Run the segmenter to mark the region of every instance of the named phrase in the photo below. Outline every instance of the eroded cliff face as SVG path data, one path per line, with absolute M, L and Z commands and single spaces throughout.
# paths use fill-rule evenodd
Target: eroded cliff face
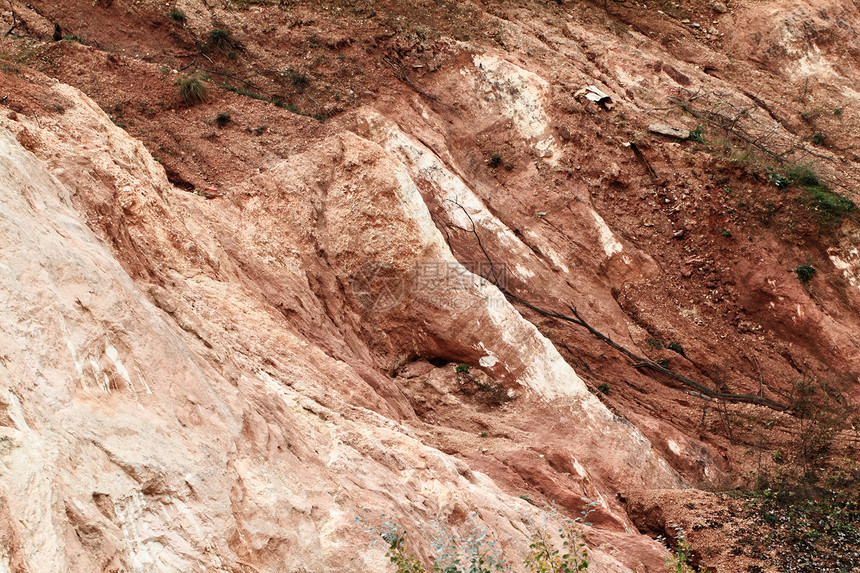
M 609 492 L 628 482 L 667 487 L 682 483 L 637 430 L 614 416 L 592 395 L 551 344 L 486 282 L 473 277 L 458 293 L 463 310 L 396 306 L 383 313 L 335 286 L 370 261 L 394 266 L 406 282 L 423 261 L 459 268 L 404 165 L 373 142 L 348 132 L 330 134 L 305 152 L 277 163 L 249 182 L 249 193 L 233 206 L 200 201 L 172 187 L 144 147 L 114 125 L 89 99 L 70 87 L 43 81 L 32 86 L 65 110 L 53 118 L 10 114 L 3 120 L 4 292 L 4 496 L 8 565 L 42 571 L 121 569 L 141 570 L 383 570 L 384 552 L 354 520 L 394 512 L 418 534 L 435 515 L 463 518 L 472 512 L 516 554 L 522 552 L 534 508 L 501 490 L 487 476 L 423 443 L 413 410 L 395 383 L 376 366 L 395 354 L 464 356 L 486 365 L 487 375 L 505 382 L 517 401 L 550 401 L 558 417 L 577 437 L 562 454 L 586 469 L 571 479 L 601 498 L 610 539 L 641 546 L 642 555 L 614 560 L 609 550 L 595 555 L 611 570 L 635 569 L 640 561 L 660 561 L 657 545 L 624 532 L 631 525 Z M 74 207 L 72 197 L 117 209 L 135 261 L 151 274 L 135 283 Z M 393 345 L 380 337 L 410 333 L 411 345 Z M 40 160 L 14 138 L 46 153 Z
M 386 546 L 356 518 L 378 524 L 383 513 L 403 526 L 424 559 L 441 524 L 463 534 L 473 523 L 489 531 L 517 570 L 544 502 L 577 516 L 586 499 L 600 501 L 586 535 L 595 571 L 660 571 L 667 553 L 659 543 L 638 532 L 624 501 L 638 492 L 732 485 L 750 468 L 743 419 L 792 432 L 791 415 L 748 404 L 713 405 L 700 394 L 639 370 L 598 339 L 534 310 L 575 311 L 610 338 L 720 392 L 783 399 L 800 375 L 832 376 L 855 402 L 860 361 L 857 222 L 825 222 L 763 176 L 707 149 L 646 134 L 654 120 L 688 128 L 738 109 L 737 128 L 776 151 L 821 157 L 821 177 L 849 187 L 855 179 L 853 67 L 834 46 L 856 40 L 847 3 L 816 11 L 810 38 L 795 29 L 813 10 L 808 4 L 770 7 L 785 15 L 786 35 L 757 24 L 773 13 L 741 5 L 718 17 L 706 6 L 690 5 L 718 23 L 693 27 L 638 4 L 609 7 L 506 3 L 409 6 L 364 3 L 226 6 L 188 0 L 169 6 L 117 2 L 12 4 L 28 36 L 6 41 L 0 109 L 0 540 L 0 571 L 384 571 Z M 189 65 L 209 74 L 209 100 L 195 107 L 180 103 L 174 82 Z M 827 147 L 804 143 L 807 104 L 816 109 L 816 129 L 829 128 Z M 773 94 L 810 77 L 815 105 Z M 610 111 L 573 94 L 589 84 L 613 98 Z M 811 285 L 801 284 L 791 270 L 806 259 L 820 271 Z M 89 45 L 47 41 L 54 22 Z M 330 118 L 324 123 L 259 100 L 269 98 Z M 229 43 L 213 47 L 212 29 L 229 30 Z M 734 567 L 726 549 L 714 549 L 718 567 Z M 182 10 L 184 24 L 167 22 L 166 9 Z M 825 80 L 809 74 L 813 62 L 831 71 Z M 683 356 L 661 348 L 669 340 L 683 343 Z

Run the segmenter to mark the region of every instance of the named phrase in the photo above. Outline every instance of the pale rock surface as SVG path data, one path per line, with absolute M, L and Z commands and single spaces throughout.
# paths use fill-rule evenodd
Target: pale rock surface
M 63 102 L 65 113 L 39 118 L 7 113 L 0 120 L 0 314 L 0 507 L 4 548 L 0 566 L 13 571 L 383 571 L 385 549 L 353 519 L 392 515 L 418 538 L 432 539 L 429 522 L 437 515 L 455 528 L 464 526 L 462 516 L 477 511 L 476 522 L 497 534 L 511 561 L 519 564 L 535 508 L 502 492 L 488 477 L 417 440 L 408 423 L 415 415 L 397 388 L 376 368 L 402 352 L 488 357 L 487 372 L 506 378 L 518 392 L 556 400 L 581 439 L 573 448 L 596 483 L 678 487 L 680 481 L 637 430 L 615 418 L 596 400 L 550 344 L 508 304 L 487 305 L 501 293 L 477 278 L 459 294 L 471 302 L 463 312 L 441 313 L 430 307 L 401 307 L 371 318 L 341 284 L 367 261 L 384 261 L 408 273 L 422 259 L 455 263 L 404 164 L 374 143 L 349 133 L 332 136 L 304 154 L 287 159 L 249 183 L 245 204 L 213 204 L 173 189 L 145 149 L 119 129 L 86 97 L 63 84 L 43 87 Z M 632 571 L 662 561 L 662 549 L 651 540 L 619 530 L 595 530 L 594 571 Z M 16 136 L 39 154 L 38 158 L 18 144 Z M 607 512 L 618 512 L 607 490 Z

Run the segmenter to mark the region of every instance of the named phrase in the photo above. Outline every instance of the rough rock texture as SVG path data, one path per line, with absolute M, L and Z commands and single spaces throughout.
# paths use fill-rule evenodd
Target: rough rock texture
M 395 510 L 420 532 L 427 516 L 476 513 L 516 553 L 523 550 L 531 506 L 502 493 L 488 477 L 418 441 L 407 423 L 414 416 L 400 391 L 368 366 L 394 352 L 379 335 L 427 325 L 405 352 L 495 359 L 486 372 L 509 383 L 514 393 L 553 400 L 569 427 L 581 436 L 562 455 L 580 459 L 594 479 L 620 487 L 642 479 L 647 486 L 676 486 L 681 482 L 635 429 L 617 419 L 592 396 L 552 346 L 483 280 L 475 279 L 460 292 L 465 311 L 442 313 L 431 307 L 417 315 L 385 314 L 386 325 L 365 336 L 356 299 L 326 289 L 367 261 L 384 261 L 408 271 L 422 260 L 456 264 L 405 168 L 374 144 L 349 133 L 331 136 L 305 153 L 276 164 L 253 180 L 242 208 L 201 203 L 172 188 L 145 149 L 113 124 L 89 99 L 64 85 L 45 86 L 47 96 L 63 103 L 64 112 L 49 122 L 16 114 L 2 121 L 3 272 L 3 504 L 10 542 L 6 561 L 39 571 L 148 570 L 381 570 L 383 549 L 363 551 L 369 537 L 352 520 Z M 82 222 L 69 197 L 86 194 L 86 201 L 123 209 L 117 220 L 135 253 L 127 258 L 163 274 L 135 284 L 102 241 Z M 609 556 L 624 537 L 625 518 L 607 498 L 604 511 L 619 524 L 607 550 L 594 555 L 609 570 L 636 570 L 638 563 L 659 561 L 660 550 L 640 540 L 641 554 Z M 303 321 L 330 313 L 338 332 L 284 319 L 304 306 Z M 20 145 L 25 133 L 32 148 L 50 151 L 43 162 Z
M 799 163 L 815 157 L 821 178 L 838 191 L 852 190 L 858 177 L 855 6 L 846 2 L 696 3 L 659 10 L 638 3 L 492 2 L 241 2 L 33 2 L 1 15 L 17 32 L 2 38 L 0 131 L 0 571 L 384 571 L 385 545 L 356 518 L 378 526 L 383 513 L 408 529 L 410 545 L 426 560 L 440 523 L 463 534 L 472 522 L 485 527 L 517 571 L 544 503 L 575 517 L 588 499 L 601 502 L 586 532 L 595 571 L 661 571 L 667 551 L 650 537 L 683 518 L 686 499 L 711 512 L 718 503 L 690 486 L 725 488 L 740 485 L 797 432 L 794 415 L 748 404 L 719 404 L 671 379 L 641 369 L 588 331 L 538 311 L 577 312 L 611 340 L 720 392 L 791 400 L 798 379 L 825 379 L 856 405 L 860 370 L 860 238 L 856 216 L 835 222 L 799 188 L 777 189 L 756 148 L 742 149 L 709 120 L 728 117 L 750 138 Z M 183 105 L 174 82 L 191 70 L 207 79 L 208 100 L 196 106 Z M 653 123 L 703 130 L 703 145 L 648 135 Z M 772 564 L 722 553 L 701 565 L 723 571 Z M 574 95 L 590 85 L 613 100 L 611 108 Z M 818 269 L 810 283 L 799 282 L 793 269 L 806 261 Z M 54 23 L 71 39 L 52 42 Z M 184 22 L 166 17 L 167 9 L 182 10 Z M 213 44 L 213 29 L 230 32 Z

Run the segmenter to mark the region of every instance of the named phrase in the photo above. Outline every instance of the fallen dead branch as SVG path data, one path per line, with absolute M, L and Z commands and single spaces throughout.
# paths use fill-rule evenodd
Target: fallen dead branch
M 479 248 L 489 264 L 492 276 L 492 281 L 506 297 L 542 315 L 573 324 L 584 328 L 593 336 L 626 356 L 631 361 L 631 365 L 637 369 L 645 368 L 664 375 L 686 386 L 707 397 L 733 403 L 745 403 L 759 405 L 780 411 L 786 411 L 790 409 L 788 405 L 757 395 L 724 393 L 710 388 L 692 379 L 677 373 L 633 352 L 616 342 L 593 327 L 580 315 L 575 306 L 567 305 L 571 313 L 570 315 L 546 309 L 531 303 L 507 290 L 500 281 L 493 262 L 482 242 L 474 222 L 465 207 L 455 200 L 447 200 L 461 209 L 468 219 L 471 225 L 471 229 L 458 228 L 475 236 Z

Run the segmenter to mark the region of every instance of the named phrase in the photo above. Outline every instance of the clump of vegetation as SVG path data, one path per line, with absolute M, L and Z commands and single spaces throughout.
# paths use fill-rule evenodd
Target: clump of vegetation
M 694 130 L 690 132 L 689 139 L 695 142 L 700 143 L 705 143 L 704 134 L 704 128 L 702 125 L 698 125 Z
M 685 355 L 685 354 L 684 350 L 680 344 L 674 341 L 671 341 L 667 346 L 668 349 L 673 351 L 681 355 Z
M 599 502 L 587 502 L 580 517 L 573 519 L 559 515 L 555 506 L 542 510 L 539 519 L 545 524 L 551 519 L 562 522 L 557 534 L 552 536 L 546 525 L 535 524 L 529 525 L 532 531 L 528 552 L 523 563 L 527 570 L 536 573 L 571 573 L 588 570 L 590 562 L 582 528 L 585 520 Z M 439 536 L 429 543 L 434 554 L 432 572 L 437 573 L 511 573 L 511 566 L 504 558 L 496 542 L 483 527 L 475 524 L 471 518 L 467 521 L 465 535 L 454 534 L 443 525 L 438 525 Z M 370 526 L 367 531 L 371 533 L 378 533 L 388 545 L 386 556 L 395 567 L 396 573 L 426 573 L 427 568 L 415 554 L 406 548 L 406 531 L 396 524 L 387 519 L 380 529 Z M 521 498 L 531 503 L 528 494 L 523 494 Z
M 460 364 L 456 366 L 455 371 L 459 374 L 468 374 L 470 370 L 470 366 L 466 364 Z
M 287 68 L 285 75 L 289 79 L 292 86 L 295 87 L 298 93 L 302 93 L 309 87 L 311 80 L 309 76 L 302 71 L 291 68 Z
M 810 140 L 813 144 L 818 145 L 822 144 L 825 141 L 826 137 L 823 133 L 819 132 L 813 134 Z
M 766 534 L 768 549 L 776 549 L 778 569 L 782 571 L 860 571 L 860 466 L 856 461 L 856 447 L 852 442 L 857 437 L 858 408 L 846 399 L 846 390 L 853 381 L 849 379 L 842 384 L 835 380 L 826 381 L 805 377 L 795 384 L 792 394 L 790 441 L 782 443 L 770 456 L 779 467 L 769 475 L 759 475 L 756 480 L 756 490 L 745 495 L 747 507 L 761 524 L 759 534 Z
M 675 532 L 675 547 L 666 561 L 666 566 L 667 570 L 673 573 L 694 573 L 694 569 L 691 564 L 691 560 L 693 553 L 692 545 L 687 541 L 685 532 L 680 525 L 676 524 L 671 525 Z
M 810 263 L 805 263 L 795 268 L 795 273 L 800 281 L 805 284 L 809 282 L 817 271 Z
M 608 383 L 602 383 L 597 386 L 598 391 L 605 395 L 608 395 L 610 391 L 610 387 Z
M 229 54 L 237 47 L 237 43 L 228 30 L 217 28 L 210 30 L 207 41 L 207 45 L 211 48 L 214 48 Z
M 509 565 L 504 558 L 496 540 L 492 539 L 484 528 L 474 523 L 471 518 L 466 523 L 467 531 L 464 537 L 457 536 L 441 525 L 439 537 L 431 542 L 431 546 L 436 554 L 433 565 L 434 572 L 443 573 L 486 573 L 511 571 Z
M 567 519 L 558 534 L 562 541 L 562 550 L 557 548 L 545 529 L 540 528 L 532 534 L 531 541 L 529 547 L 530 551 L 525 560 L 525 565 L 532 571 L 539 573 L 549 572 L 568 573 L 587 570 L 590 563 L 586 547 L 582 540 L 583 535 L 576 520 Z
M 498 153 L 493 153 L 487 160 L 487 164 L 490 168 L 494 169 L 498 167 L 502 164 L 502 156 Z
M 425 573 L 426 569 L 419 559 L 411 552 L 407 552 L 405 542 L 406 532 L 396 527 L 389 532 L 383 534 L 383 537 L 389 545 L 386 555 L 391 563 L 396 567 L 397 573 Z
M 723 237 L 728 238 L 732 238 L 732 231 L 726 228 L 721 228 L 720 233 Z
M 185 14 L 180 10 L 175 8 L 166 13 L 169 19 L 180 24 L 184 24 L 187 19 Z
M 770 173 L 768 176 L 769 181 L 775 186 L 779 189 L 784 189 L 790 186 L 791 182 L 786 176 L 776 173 Z
M 219 128 L 223 128 L 225 126 L 231 121 L 231 117 L 229 113 L 225 112 L 220 112 L 215 119 L 215 123 Z
M 856 206 L 850 198 L 832 191 L 809 165 L 790 165 L 784 170 L 784 175 L 790 182 L 803 188 L 807 191 L 809 199 L 808 204 L 820 214 L 819 222 L 825 225 L 836 224 L 840 223 L 844 218 L 855 210 Z
M 205 82 L 196 74 L 189 74 L 178 79 L 177 83 L 180 96 L 185 103 L 189 105 L 194 105 L 206 101 L 207 97 L 207 88 Z
M 783 453 L 782 448 L 778 448 L 772 455 L 772 460 L 777 463 L 782 463 L 785 461 L 785 457 Z

